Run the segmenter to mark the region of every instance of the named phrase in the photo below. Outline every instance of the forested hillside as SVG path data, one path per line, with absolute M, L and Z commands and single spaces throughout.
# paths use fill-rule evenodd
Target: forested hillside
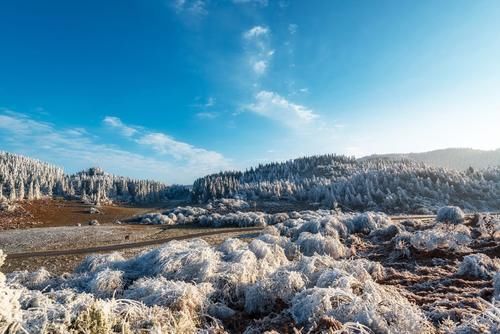
M 500 169 L 494 169 L 459 171 L 433 167 L 420 163 L 409 161 L 395 161 L 384 159 L 357 160 L 344 156 L 324 155 L 303 158 L 277 163 L 262 165 L 243 172 L 228 172 L 210 175 L 196 180 L 193 186 L 193 198 L 197 201 L 207 201 L 215 198 L 232 197 L 239 197 L 250 200 L 261 199 L 284 199 L 317 203 L 329 207 L 338 205 L 345 209 L 360 210 L 382 210 L 388 212 L 403 212 L 424 213 L 444 205 L 457 205 L 469 210 L 500 210 Z
M 178 196 L 185 195 L 188 190 L 178 186 L 167 187 L 164 183 L 147 180 L 136 180 L 125 177 L 109 174 L 98 168 L 93 168 L 71 175 L 65 174 L 62 169 L 41 161 L 10 153 L 0 152 L 0 199 L 6 199 L 10 201 L 39 199 L 45 196 L 61 196 L 69 198 L 78 198 L 95 203 L 114 201 L 146 203 L 164 200 L 173 195 Z
M 392 160 L 398 160 L 405 159 L 412 160 L 416 162 L 422 162 L 435 167 L 440 167 L 460 170 L 464 171 L 471 167 L 475 169 L 483 169 L 491 167 L 500 167 L 500 149 L 488 151 L 484 150 L 469 149 L 463 148 L 450 148 L 419 153 L 396 154 L 374 155 L 362 158 L 361 160 L 377 159 L 384 158 Z

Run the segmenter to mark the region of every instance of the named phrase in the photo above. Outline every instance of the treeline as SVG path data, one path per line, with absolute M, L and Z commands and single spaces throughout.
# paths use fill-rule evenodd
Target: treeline
M 456 205 L 471 211 L 476 210 L 487 211 L 500 209 L 500 169 L 494 168 L 479 170 L 468 169 L 464 172 L 434 167 L 406 160 L 393 161 L 385 159 L 376 159 L 360 161 L 350 157 L 333 155 L 324 155 L 301 158 L 280 163 L 262 165 L 243 172 L 225 172 L 206 176 L 195 181 L 193 187 L 193 200 L 203 202 L 217 198 L 234 197 L 250 200 L 263 199 L 274 199 L 304 201 L 330 207 L 339 206 L 344 209 L 361 210 L 379 210 L 387 212 L 404 212 L 427 213 L 441 206 Z
M 12 201 L 39 199 L 43 197 L 50 197 L 59 196 L 67 198 L 77 198 L 94 203 L 100 203 L 114 201 L 144 203 L 158 202 L 173 198 L 189 197 L 190 190 L 183 186 L 168 186 L 159 182 L 148 180 L 138 180 L 106 173 L 101 168 L 93 168 L 71 175 L 65 174 L 62 169 L 44 162 L 15 154 L 0 152 L 0 199 Z

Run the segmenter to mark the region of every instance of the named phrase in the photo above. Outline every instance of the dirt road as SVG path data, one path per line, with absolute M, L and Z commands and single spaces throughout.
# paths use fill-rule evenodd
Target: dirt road
M 235 233 L 240 232 L 244 233 L 246 232 L 261 231 L 263 227 L 251 227 L 249 228 L 242 228 L 226 229 L 219 231 L 215 231 L 203 232 L 166 238 L 147 240 L 135 242 L 100 246 L 81 248 L 58 250 L 53 250 L 17 253 L 7 253 L 8 259 L 24 259 L 36 257 L 45 257 L 62 256 L 83 254 L 114 251 L 136 248 L 160 244 L 175 240 L 184 240 L 193 238 L 197 238 L 215 235 Z

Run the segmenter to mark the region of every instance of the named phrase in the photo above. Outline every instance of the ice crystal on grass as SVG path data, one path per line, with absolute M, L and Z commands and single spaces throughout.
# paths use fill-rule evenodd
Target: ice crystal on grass
M 473 277 L 486 279 L 490 279 L 494 276 L 497 271 L 500 271 L 500 259 L 492 259 L 484 254 L 473 254 L 464 257 L 458 269 L 457 274 L 461 276 Z

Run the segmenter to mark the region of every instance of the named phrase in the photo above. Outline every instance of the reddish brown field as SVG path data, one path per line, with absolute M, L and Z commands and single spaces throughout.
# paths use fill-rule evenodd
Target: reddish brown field
M 141 207 L 114 205 L 104 205 L 99 208 L 100 214 L 90 214 L 89 210 L 91 206 L 77 201 L 43 199 L 43 200 L 28 202 L 19 202 L 15 211 L 12 212 L 0 211 L 0 230 L 39 227 L 70 226 L 81 224 L 85 224 L 94 219 L 98 220 L 100 224 L 107 224 L 130 217 L 134 215 L 144 213 L 153 209 L 150 207 Z

